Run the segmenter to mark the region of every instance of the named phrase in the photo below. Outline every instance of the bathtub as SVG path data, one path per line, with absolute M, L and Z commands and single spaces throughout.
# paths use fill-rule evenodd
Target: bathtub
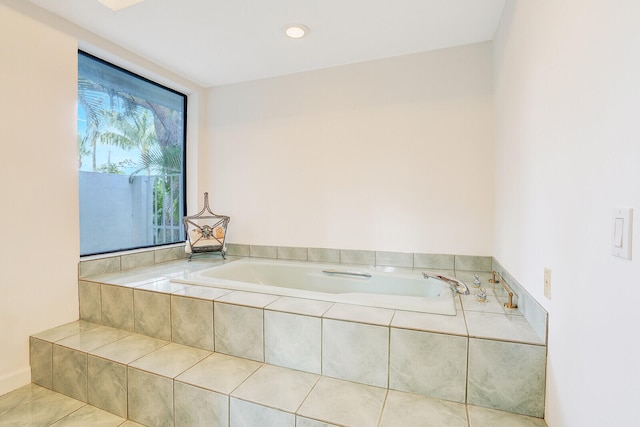
M 433 278 L 423 279 L 421 271 L 399 271 L 389 272 L 367 267 L 349 265 L 258 259 L 242 259 L 193 273 L 184 278 L 175 278 L 171 280 L 181 283 L 302 298 L 394 309 L 446 315 L 456 315 L 456 308 L 453 290 L 444 282 Z

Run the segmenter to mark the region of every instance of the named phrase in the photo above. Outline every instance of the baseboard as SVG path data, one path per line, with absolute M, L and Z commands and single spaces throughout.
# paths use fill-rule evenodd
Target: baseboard
M 18 388 L 30 383 L 31 381 L 31 372 L 29 366 L 21 370 L 7 373 L 3 373 L 0 377 L 0 395 L 3 395 Z

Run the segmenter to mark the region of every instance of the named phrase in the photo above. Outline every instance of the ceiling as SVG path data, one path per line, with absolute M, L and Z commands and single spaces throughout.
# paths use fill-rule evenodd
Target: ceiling
M 115 12 L 97 0 L 29 0 L 35 4 L 205 87 L 215 86 L 443 48 L 492 40 L 506 0 L 145 0 Z M 311 30 L 305 38 L 296 40 L 284 36 L 284 26 L 299 22 Z

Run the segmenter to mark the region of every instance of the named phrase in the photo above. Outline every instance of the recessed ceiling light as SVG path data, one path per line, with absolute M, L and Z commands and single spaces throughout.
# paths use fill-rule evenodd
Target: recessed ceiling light
M 308 34 L 309 30 L 310 29 L 305 26 L 300 24 L 290 24 L 285 27 L 285 32 L 286 36 L 290 38 L 297 39 L 301 38 Z
M 114 11 L 118 11 L 125 8 L 132 6 L 145 0 L 97 0 L 102 4 Z

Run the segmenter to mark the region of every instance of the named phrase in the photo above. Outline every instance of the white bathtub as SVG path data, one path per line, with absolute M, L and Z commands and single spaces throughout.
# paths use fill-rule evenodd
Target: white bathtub
M 312 299 L 394 309 L 449 315 L 456 315 L 454 295 L 448 284 L 436 279 L 423 279 L 421 271 L 385 272 L 370 268 L 358 266 L 275 260 L 242 259 L 191 274 L 188 278 L 172 279 L 177 282 L 214 287 Z

